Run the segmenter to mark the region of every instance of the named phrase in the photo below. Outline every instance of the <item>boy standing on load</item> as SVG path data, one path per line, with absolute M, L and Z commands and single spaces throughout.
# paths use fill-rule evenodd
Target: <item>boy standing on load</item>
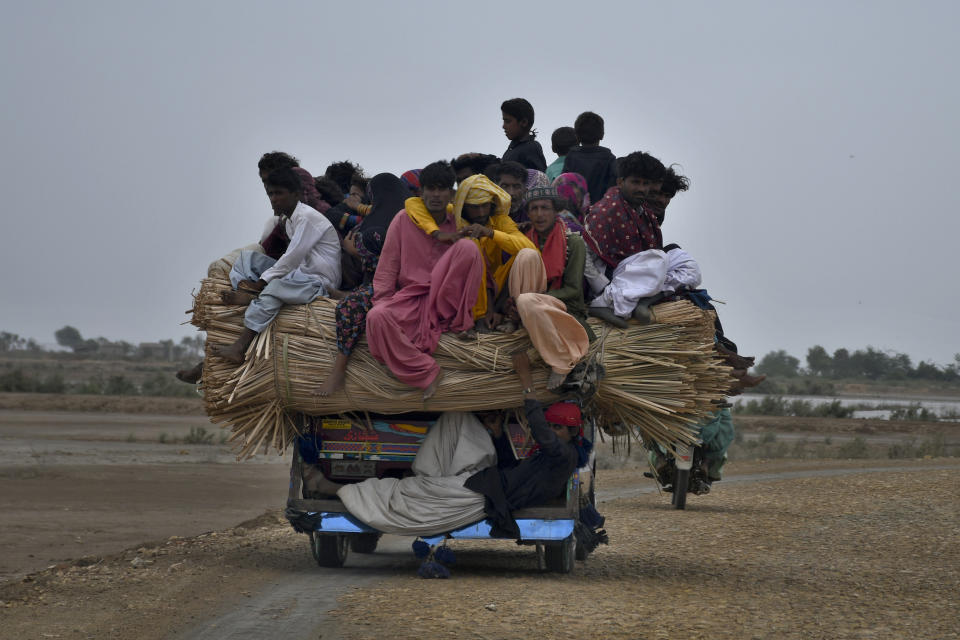
M 234 290 L 223 293 L 221 297 L 226 304 L 249 305 L 244 317 L 244 330 L 236 341 L 229 345 L 217 345 L 212 348 L 212 354 L 237 364 L 243 363 L 247 349 L 255 337 L 271 323 L 285 304 L 306 304 L 321 296 L 342 297 L 342 293 L 337 288 L 340 284 L 340 243 L 336 230 L 322 214 L 301 202 L 301 182 L 290 167 L 271 172 L 263 182 L 275 213 L 288 221 L 288 229 L 291 239 L 285 252 L 276 260 L 257 252 L 243 251 L 230 272 L 230 277 Z
M 514 98 L 502 102 L 501 109 L 504 134 L 511 141 L 502 158 L 502 162 L 513 161 L 518 162 L 525 167 L 539 171 L 545 171 L 547 167 L 541 145 L 535 139 L 536 133 L 532 131 L 535 115 L 532 105 L 526 100 L 522 98 Z

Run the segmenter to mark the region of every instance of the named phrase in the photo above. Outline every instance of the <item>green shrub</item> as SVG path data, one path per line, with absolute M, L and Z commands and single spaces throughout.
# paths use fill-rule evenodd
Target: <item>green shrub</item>
M 937 421 L 938 417 L 935 412 L 923 407 L 917 402 L 906 407 L 900 407 L 891 410 L 890 420 L 907 421 Z
M 825 417 L 848 418 L 853 415 L 854 407 L 846 407 L 838 400 L 817 405 L 813 405 L 810 401 L 801 399 L 786 400 L 780 395 L 768 395 L 759 400 L 751 400 L 745 403 L 738 402 L 735 408 L 737 413 L 749 415 L 790 416 L 801 417 Z
M 869 452 L 867 444 L 864 438 L 857 436 L 854 440 L 843 443 L 837 450 L 838 458 L 860 459 L 869 457 Z
M 911 438 L 904 442 L 892 444 L 888 447 L 887 456 L 891 459 L 910 459 L 919 457 L 919 449 L 915 446 L 916 438 Z
M 196 390 L 195 386 L 186 384 L 178 380 L 171 374 L 167 372 L 155 371 L 145 378 L 141 388 L 141 394 L 145 396 L 178 397 L 192 397 L 196 396 Z
M 185 444 L 208 445 L 213 444 L 214 432 L 208 432 L 206 428 L 202 427 L 191 427 L 189 434 L 183 438 L 183 443 Z
M 103 388 L 104 395 L 138 395 L 138 391 L 135 385 L 123 375 L 114 375 L 109 378 Z

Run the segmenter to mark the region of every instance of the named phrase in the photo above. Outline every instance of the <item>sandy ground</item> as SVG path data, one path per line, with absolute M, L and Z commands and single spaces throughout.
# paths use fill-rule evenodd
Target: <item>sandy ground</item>
M 408 541 L 391 540 L 386 553 L 350 557 L 345 569 L 319 569 L 308 556 L 306 537 L 293 532 L 277 511 L 231 529 L 187 539 L 175 538 L 108 556 L 65 563 L 0 586 L 0 638 L 254 638 L 277 634 L 287 638 L 512 638 L 534 634 L 542 638 L 857 638 L 957 638 L 956 611 L 960 601 L 958 503 L 960 463 L 954 459 L 898 463 L 896 471 L 733 483 L 739 472 L 776 471 L 768 464 L 747 463 L 709 496 L 691 498 L 687 511 L 674 511 L 665 497 L 652 493 L 603 503 L 611 545 L 602 547 L 570 575 L 540 574 L 532 549 L 504 541 L 452 543 L 458 558 L 451 580 L 424 581 L 418 578 Z M 807 461 L 791 468 L 841 466 Z M 340 596 L 323 600 L 325 589 Z
M 126 413 L 30 411 L 1 396 L 0 461 L 0 638 L 258 638 L 273 635 L 294 638 L 395 638 L 511 638 L 536 632 L 540 637 L 845 638 L 956 637 L 960 566 L 959 460 L 783 460 L 733 461 L 710 496 L 690 496 L 687 511 L 675 511 L 640 472 L 643 466 L 599 472 L 600 497 L 621 496 L 602 505 L 611 541 L 568 576 L 538 573 L 533 549 L 506 542 L 455 542 L 458 559 L 451 581 L 420 581 L 407 538 L 385 537 L 376 555 L 351 555 L 344 570 L 319 569 L 309 556 L 306 536 L 294 533 L 279 511 L 286 497 L 288 461 L 273 454 L 238 464 L 228 446 L 182 444 L 191 429 L 214 427 L 188 409 L 177 415 L 150 415 L 119 405 Z M 813 424 L 789 432 L 856 432 L 856 425 Z M 866 437 L 887 438 L 891 434 L 872 431 Z
M 205 427 L 219 439 L 219 431 L 202 416 L 169 416 L 0 410 L 0 549 L 0 581 L 54 564 L 116 551 L 144 541 L 164 539 L 172 535 L 190 536 L 231 526 L 285 504 L 289 461 L 274 454 L 238 464 L 228 445 L 183 445 L 191 429 Z M 165 433 L 168 444 L 159 443 L 160 435 Z
M 0 410 L 58 411 L 77 412 L 103 412 L 160 415 L 164 416 L 179 415 L 193 415 L 205 418 L 202 399 L 198 396 L 194 398 L 182 398 L 122 396 L 80 395 L 27 393 L 0 393 Z
M 611 544 L 598 550 L 570 576 L 538 573 L 530 549 L 494 542 L 454 544 L 459 560 L 450 581 L 423 581 L 410 574 L 391 578 L 374 587 L 345 594 L 335 614 L 345 638 L 377 638 L 378 630 L 394 624 L 392 638 L 509 638 L 532 632 L 543 638 L 909 638 L 957 638 L 957 608 L 960 603 L 960 533 L 958 529 L 960 479 L 955 470 L 876 474 L 732 484 L 690 504 L 687 511 L 673 511 L 666 500 L 653 494 L 604 504 Z

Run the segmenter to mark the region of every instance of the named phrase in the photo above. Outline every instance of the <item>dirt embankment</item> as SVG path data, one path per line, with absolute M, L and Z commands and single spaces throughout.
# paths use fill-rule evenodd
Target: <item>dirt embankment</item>
M 96 412 L 165 415 L 205 415 L 202 398 L 198 396 L 194 398 L 100 395 L 29 393 L 0 393 L 0 410 Z
M 756 432 L 844 434 L 853 435 L 897 434 L 924 436 L 939 434 L 960 434 L 960 422 L 949 422 L 939 421 L 935 422 L 870 419 L 777 416 L 749 416 L 737 414 L 733 417 L 738 430 Z

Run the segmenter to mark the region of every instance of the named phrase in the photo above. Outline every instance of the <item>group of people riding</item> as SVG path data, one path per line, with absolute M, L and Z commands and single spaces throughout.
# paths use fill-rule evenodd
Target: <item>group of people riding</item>
M 273 210 L 258 243 L 238 250 L 211 265 L 210 275 L 228 275 L 233 288 L 222 296 L 225 304 L 246 305 L 243 333 L 232 344 L 211 346 L 211 355 L 240 365 L 252 340 L 270 324 L 284 305 L 308 303 L 323 295 L 337 300 L 336 314 L 338 355 L 328 378 L 320 383 L 316 393 L 329 396 L 343 388 L 350 355 L 365 333 L 370 353 L 401 381 L 422 390 L 425 401 L 435 393 L 444 375 L 432 355 L 443 332 L 468 339 L 478 331 L 512 332 L 523 326 L 550 372 L 546 388 L 556 391 L 596 338 L 586 320 L 591 315 L 623 329 L 629 321 L 651 322 L 650 305 L 698 288 L 702 276 L 696 261 L 676 244 L 664 245 L 662 231 L 667 207 L 677 193 L 689 189 L 689 180 L 648 153 L 638 151 L 620 158 L 601 145 L 605 121 L 592 111 L 580 114 L 572 127 L 560 127 L 552 134 L 552 148 L 558 158 L 548 166 L 534 130 L 534 109 L 526 99 L 514 98 L 501 103 L 503 130 L 510 143 L 502 157 L 472 152 L 401 174 L 380 173 L 369 179 L 351 162 L 333 163 L 322 176 L 313 177 L 294 157 L 282 152 L 264 153 L 257 166 Z M 718 333 L 718 350 L 734 368 L 737 386 L 749 386 L 760 381 L 746 373 L 753 360 L 736 355 L 735 348 Z M 202 374 L 202 363 L 177 375 L 184 381 L 196 382 Z M 527 411 L 542 412 L 538 402 L 531 400 Z

